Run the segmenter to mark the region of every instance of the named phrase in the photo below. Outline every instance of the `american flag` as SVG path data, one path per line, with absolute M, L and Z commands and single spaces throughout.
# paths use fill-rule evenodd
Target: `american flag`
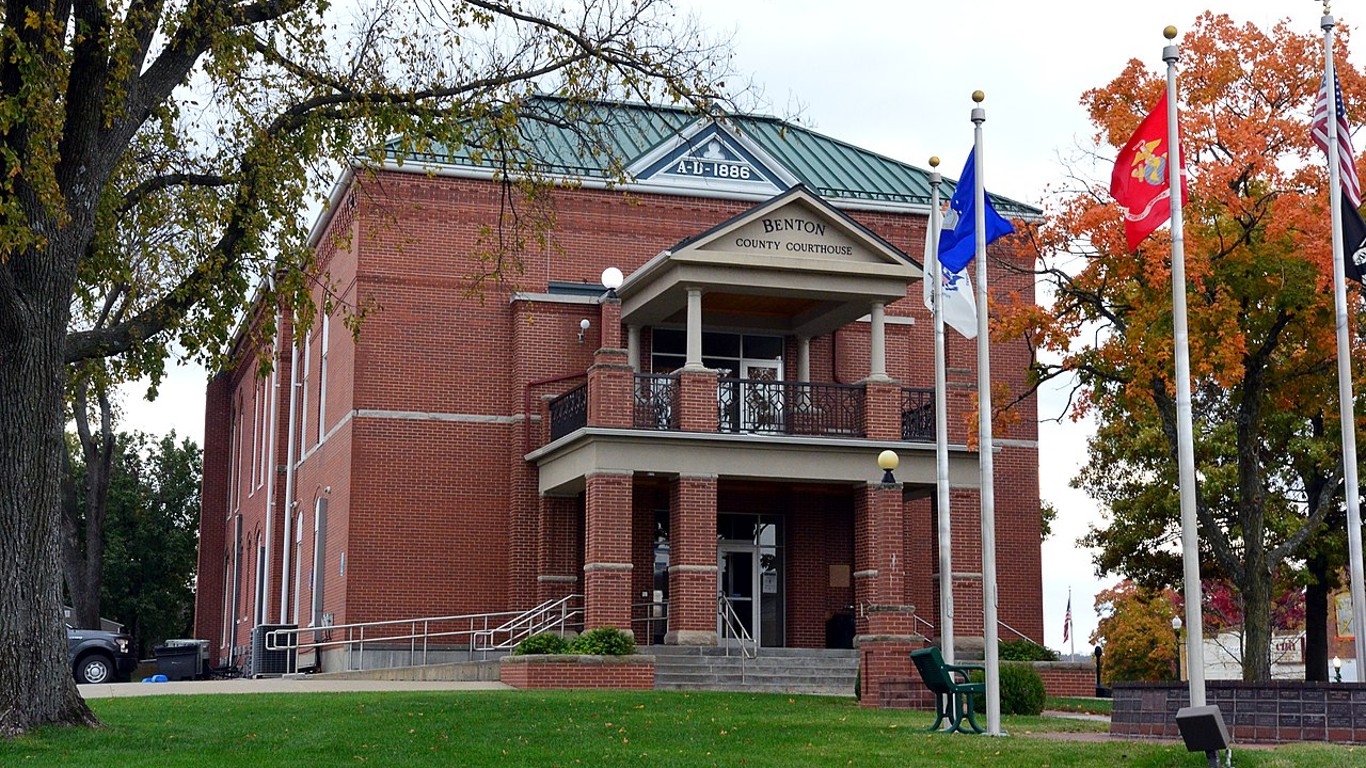
M 1071 597 L 1070 592 L 1069 594 L 1066 609 L 1063 632 L 1062 642 L 1065 643 L 1069 642 L 1072 626 L 1072 620 Z
M 1346 116 L 1340 84 L 1334 72 L 1334 82 L 1337 130 L 1337 142 L 1340 164 L 1340 178 L 1343 191 L 1354 207 L 1360 207 L 1361 203 L 1360 183 L 1355 170 L 1354 151 L 1351 141 L 1351 131 Z M 1314 141 L 1326 154 L 1328 150 L 1328 93 L 1326 77 L 1316 103 L 1311 133 Z

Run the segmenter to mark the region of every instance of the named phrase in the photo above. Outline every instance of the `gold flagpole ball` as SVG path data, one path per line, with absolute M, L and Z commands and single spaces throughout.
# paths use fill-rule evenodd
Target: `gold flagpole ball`
M 937 156 L 931 156 L 929 159 L 929 165 L 933 168 L 937 168 L 940 163 L 940 158 Z
M 976 103 L 982 103 L 985 97 L 984 92 L 980 90 L 977 90 L 972 93 L 972 100 Z
M 1169 25 L 1164 28 L 1163 33 L 1166 39 L 1170 40 L 1174 40 L 1178 33 L 1177 28 L 1173 25 Z

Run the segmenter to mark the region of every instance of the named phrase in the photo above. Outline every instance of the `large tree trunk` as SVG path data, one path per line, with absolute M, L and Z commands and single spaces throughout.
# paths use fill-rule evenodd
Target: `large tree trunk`
M 1326 557 L 1317 552 L 1306 561 L 1311 580 L 1305 590 L 1305 645 L 1304 649 L 1305 675 L 1304 680 L 1312 682 L 1328 682 L 1328 604 L 1329 592 L 1336 584 L 1336 578 Z
M 1259 558 L 1249 552 L 1245 583 L 1239 585 L 1243 600 L 1244 645 L 1243 652 L 1243 677 L 1245 681 L 1264 682 L 1270 680 L 1271 674 L 1270 650 L 1271 644 L 1271 604 L 1272 582 L 1270 571 L 1266 567 L 1264 551 Z
M 64 402 L 64 347 L 71 292 L 72 251 L 63 252 L 59 232 L 53 232 L 47 249 L 17 254 L 0 268 L 0 303 L 15 302 L 0 310 L 0 734 L 10 736 L 47 724 L 92 724 L 96 721 L 77 691 L 68 661 L 61 606 L 60 492 Z

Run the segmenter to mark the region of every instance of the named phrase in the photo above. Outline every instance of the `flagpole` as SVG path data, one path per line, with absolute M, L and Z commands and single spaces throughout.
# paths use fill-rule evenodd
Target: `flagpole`
M 1191 394 L 1187 320 L 1181 173 L 1183 162 L 1178 129 L 1177 110 L 1176 63 L 1179 58 L 1178 46 L 1169 43 L 1163 50 L 1163 58 L 1167 65 L 1168 192 L 1170 197 L 1172 252 L 1171 261 L 1178 444 L 1178 466 L 1182 537 L 1189 691 L 1190 706 L 1205 706 L 1206 700 L 1203 655 L 1202 606 L 1196 507 Z M 1173 26 L 1164 28 L 1164 36 L 1170 41 L 1174 40 L 1178 30 Z
M 1336 346 L 1345 494 L 1348 519 L 1349 573 L 1357 682 L 1366 682 L 1366 591 L 1363 587 L 1363 567 L 1355 420 L 1351 378 L 1350 342 L 1341 212 L 1341 174 L 1338 142 L 1337 97 L 1333 53 L 1334 17 L 1327 13 L 1327 3 L 1320 23 L 1324 33 L 1325 87 L 1328 102 L 1327 121 L 1330 200 L 1336 329 Z
M 934 403 L 936 446 L 936 467 L 940 613 L 940 650 L 946 663 L 955 664 L 955 645 L 953 595 L 951 517 L 948 463 L 945 327 L 943 315 L 943 289 L 942 266 L 938 257 L 939 232 L 941 227 L 940 194 L 941 175 L 938 171 L 939 160 L 938 156 L 930 158 L 931 210 L 927 235 L 929 243 L 927 265 L 931 270 L 933 303 L 935 364 Z
M 1000 704 L 994 502 L 993 439 L 992 435 L 988 317 L 989 313 L 986 253 L 986 213 L 982 125 L 986 118 L 984 109 L 980 107 L 985 95 L 979 90 L 973 92 L 972 97 L 977 106 L 971 111 L 971 120 L 974 124 L 975 202 L 975 253 L 977 281 L 979 452 L 982 546 L 982 566 L 984 621 L 984 643 L 987 731 L 989 735 L 1002 735 Z
M 1071 608 L 1072 590 L 1069 586 L 1069 594 L 1068 598 L 1066 619 L 1068 632 L 1071 643 L 1070 652 L 1070 657 L 1075 657 L 1075 638 L 1076 634 L 1072 616 Z

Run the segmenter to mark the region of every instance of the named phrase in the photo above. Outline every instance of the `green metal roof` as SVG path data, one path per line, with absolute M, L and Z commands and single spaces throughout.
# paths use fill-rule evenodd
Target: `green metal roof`
M 613 163 L 626 167 L 698 123 L 698 114 L 683 108 L 624 102 L 580 102 L 552 96 L 534 96 L 519 104 L 515 158 L 541 172 L 588 179 L 617 179 L 620 171 Z M 774 117 L 735 114 L 720 119 L 727 132 L 749 139 L 795 179 L 817 194 L 832 201 L 861 201 L 927 205 L 930 201 L 929 172 Z M 405 147 L 396 139 L 385 145 L 386 159 L 398 162 L 497 169 L 496 159 L 484 147 L 491 145 L 476 122 L 470 122 L 471 137 L 466 146 L 452 149 L 438 144 L 421 151 Z M 1002 215 L 1037 216 L 1043 212 L 1037 207 L 992 194 L 992 203 Z M 945 177 L 941 193 L 945 200 L 953 193 L 954 181 Z

